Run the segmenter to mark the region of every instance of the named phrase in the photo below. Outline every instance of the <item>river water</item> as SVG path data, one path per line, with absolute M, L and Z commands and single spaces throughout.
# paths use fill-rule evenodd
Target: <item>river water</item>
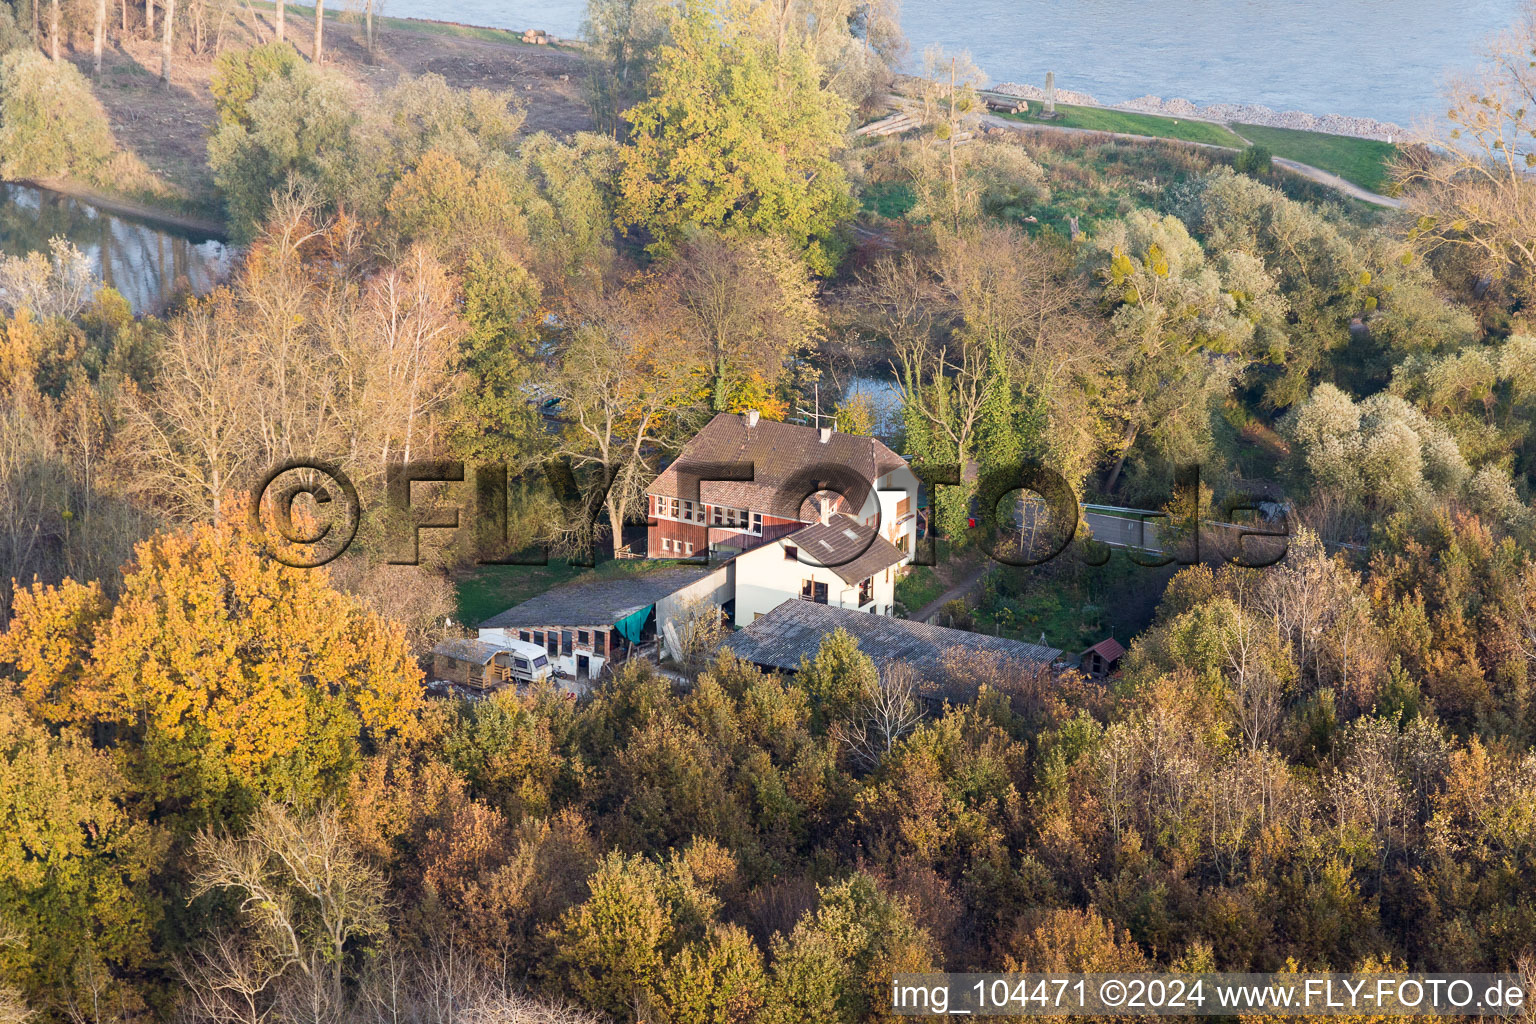
M 137 313 L 158 312 L 175 294 L 190 291 L 201 295 L 222 280 L 230 267 L 231 252 L 223 242 L 193 233 L 172 230 L 127 217 L 107 213 L 85 202 L 27 185 L 0 182 L 0 255 L 19 255 L 48 250 L 51 238 L 64 236 L 91 259 L 102 281 L 118 290 Z
M 969 52 L 991 80 L 1042 84 L 1047 70 L 1055 71 L 1058 87 L 1084 91 L 1111 105 L 1149 94 L 1208 102 L 1254 103 L 1317 114 L 1337 113 L 1395 122 L 1406 127 L 1440 112 L 1445 75 L 1474 66 L 1481 40 L 1513 23 L 1522 0 L 967 0 L 904 0 L 902 22 L 910 44 L 909 69 L 920 70 L 923 47 L 932 44 Z M 387 14 L 516 29 L 541 28 L 561 37 L 579 36 L 586 0 L 542 0 L 513 4 L 498 0 L 384 0 Z

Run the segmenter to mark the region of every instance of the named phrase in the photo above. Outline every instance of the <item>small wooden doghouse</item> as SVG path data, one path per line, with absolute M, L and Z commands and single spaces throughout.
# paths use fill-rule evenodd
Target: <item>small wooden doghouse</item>
M 432 678 L 483 689 L 491 689 L 505 684 L 511 677 L 509 657 L 510 652 L 507 648 L 480 640 L 452 638 L 435 645 L 432 652 Z
M 1118 667 L 1120 661 L 1126 653 L 1125 648 L 1111 636 L 1082 652 L 1081 656 L 1081 668 L 1089 677 L 1102 678 L 1114 672 Z

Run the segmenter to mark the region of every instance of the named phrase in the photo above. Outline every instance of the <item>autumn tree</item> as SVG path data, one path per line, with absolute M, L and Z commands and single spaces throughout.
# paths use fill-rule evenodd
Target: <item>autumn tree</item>
M 691 359 L 707 367 L 710 408 L 717 412 L 752 408 L 780 418 L 789 410 L 782 389 L 794 359 L 808 353 L 818 340 L 821 319 L 804 266 L 779 238 L 737 239 L 710 232 L 688 235 L 647 290 L 647 299 L 663 329 L 675 330 L 692 353 Z
M 1536 221 L 1536 195 L 1531 190 L 1530 169 L 1536 161 L 1526 142 L 1536 128 L 1536 112 L 1528 102 L 1536 83 L 1536 71 L 1531 58 L 1536 52 L 1536 13 L 1527 7 L 1514 27 L 1491 42 L 1476 75 L 1451 82 L 1447 115 L 1419 145 L 1400 157 L 1396 173 L 1409 209 L 1420 217 L 1413 238 L 1422 252 L 1444 247 L 1465 250 L 1473 267 L 1495 279 L 1511 278 L 1513 286 L 1522 293 L 1536 275 L 1536 248 L 1531 242 Z
M 677 337 L 636 316 L 635 297 L 626 291 L 596 298 L 577 313 L 581 319 L 569 334 L 556 371 L 545 386 L 551 395 L 562 399 L 567 425 L 558 450 L 584 478 L 578 481 L 586 508 L 605 511 L 611 547 L 617 553 L 623 546 L 623 524 L 638 508 L 651 474 L 646 460 L 654 452 L 678 447 L 705 385 L 697 359 L 686 351 Z M 587 528 L 587 513 L 576 510 L 571 526 L 578 531 Z M 570 542 L 583 549 L 592 538 L 575 534 Z
M 650 96 L 626 113 L 632 141 L 624 152 L 619 209 L 620 223 L 650 233 L 652 253 L 665 254 L 691 225 L 738 234 L 768 234 L 783 237 L 815 273 L 828 274 L 837 264 L 836 227 L 853 212 L 847 181 L 830 156 L 841 145 L 849 114 L 845 101 L 822 85 L 815 59 L 803 43 L 786 43 L 781 53 L 753 30 L 754 11 L 738 1 L 715 6 L 693 1 L 671 17 L 669 42 L 662 48 L 649 85 Z
M 233 975 L 242 980 L 265 975 L 270 984 L 248 994 L 257 1004 L 276 1008 L 277 1014 L 313 1020 L 331 1019 L 347 1010 L 346 980 L 358 974 L 357 964 L 364 950 L 387 932 L 385 879 L 360 856 L 336 807 L 323 805 L 312 814 L 300 815 L 279 804 L 265 802 L 254 815 L 244 836 L 223 835 L 204 829 L 193 842 L 192 899 L 212 893 L 227 894 L 238 907 L 237 926 L 246 949 L 241 960 L 247 967 Z M 217 948 L 203 952 L 203 970 L 188 972 L 195 983 L 209 984 L 223 979 L 227 987 L 232 973 L 216 969 L 232 962 L 226 952 Z M 215 1005 L 209 994 L 205 994 L 203 1005 Z
M 63 600 L 46 588 L 21 607 L 6 636 L 54 636 L 49 661 L 13 660 L 13 685 L 73 711 L 73 720 L 122 730 L 119 755 L 125 774 L 154 799 L 183 801 L 196 816 L 246 806 L 260 794 L 311 800 L 342 785 L 366 738 L 417 736 L 421 695 L 419 675 L 397 631 L 328 586 L 321 574 L 286 567 L 274 559 L 242 520 L 243 509 L 222 523 L 152 538 L 140 545 L 116 603 L 89 631 L 82 618 L 96 601 L 85 594 Z M 32 621 L 46 614 L 52 626 Z
M 95 749 L 86 731 L 69 725 L 56 732 L 36 720 L 34 711 L 17 690 L 9 686 L 0 700 L 0 867 L 0 958 L 8 980 L 21 986 L 33 1005 L 63 1015 L 75 999 L 85 1000 L 82 981 L 91 976 L 102 978 L 101 995 L 130 1008 L 142 1006 L 126 975 L 147 969 L 154 958 L 154 933 L 162 914 L 149 881 L 162 866 L 167 847 L 162 831 L 127 812 L 133 791 L 108 751 Z M 0 662 L 36 652 L 6 644 Z

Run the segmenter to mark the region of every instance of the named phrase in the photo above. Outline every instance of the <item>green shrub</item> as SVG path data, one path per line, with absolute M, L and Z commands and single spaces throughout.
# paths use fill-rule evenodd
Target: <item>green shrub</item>
M 369 161 L 356 153 L 355 130 L 359 122 L 356 97 L 346 82 L 337 75 L 301 63 L 287 75 L 269 78 L 259 85 L 255 97 L 242 107 L 246 123 L 233 119 L 223 122 L 209 143 L 209 160 L 216 182 L 225 195 L 231 229 L 238 238 L 252 237 L 269 211 L 273 193 L 292 184 L 311 193 L 320 203 L 332 208 L 350 198 L 359 182 L 367 178 Z
M 210 86 L 221 124 L 239 124 L 248 128 L 251 124 L 249 106 L 264 83 L 272 79 L 289 77 L 302 62 L 294 48 L 287 42 L 275 41 L 264 45 L 225 52 L 215 60 Z
M 1256 177 L 1266 174 L 1271 170 L 1273 157 L 1269 149 L 1262 145 L 1251 145 L 1239 152 L 1234 161 L 1234 169 L 1241 173 Z
M 14 14 L 10 5 L 0 3 L 0 56 L 19 49 L 30 46 L 30 40 L 25 32 L 16 22 Z
M 53 63 L 34 50 L 17 50 L 0 59 L 0 179 L 74 177 L 99 180 L 114 156 L 115 144 L 106 113 L 92 93 L 86 79 L 71 62 Z

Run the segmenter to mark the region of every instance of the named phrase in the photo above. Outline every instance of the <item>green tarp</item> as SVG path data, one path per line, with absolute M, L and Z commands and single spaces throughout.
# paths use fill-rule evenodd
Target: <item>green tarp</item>
M 623 636 L 632 643 L 639 644 L 643 629 L 655 607 L 654 604 L 646 606 L 614 623 L 614 628 Z

